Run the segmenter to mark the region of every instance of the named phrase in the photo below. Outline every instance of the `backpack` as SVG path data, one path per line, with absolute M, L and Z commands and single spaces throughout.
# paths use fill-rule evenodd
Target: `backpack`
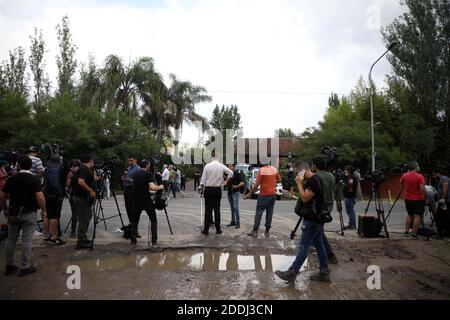
M 168 205 L 168 195 L 165 191 L 161 190 L 155 194 L 154 205 L 156 210 L 164 210 Z

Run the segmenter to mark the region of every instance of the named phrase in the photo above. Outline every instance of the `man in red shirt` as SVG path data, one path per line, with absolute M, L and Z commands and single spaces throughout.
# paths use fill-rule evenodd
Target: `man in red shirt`
M 277 183 L 281 182 L 281 177 L 277 169 L 272 166 L 268 165 L 261 168 L 257 174 L 256 182 L 252 189 L 247 194 L 244 199 L 249 199 L 257 190 L 260 186 L 260 191 L 257 202 L 255 218 L 253 229 L 248 235 L 254 237 L 258 237 L 258 232 L 264 210 L 266 213 L 265 236 L 267 237 L 271 236 L 269 232 L 271 227 L 274 208 L 276 200 L 276 187 Z
M 401 179 L 401 182 L 405 190 L 404 196 L 406 208 L 408 214 L 406 220 L 406 229 L 405 233 L 408 234 L 412 226 L 413 233 L 413 237 L 416 237 L 424 214 L 425 208 L 426 191 L 425 188 L 425 178 L 417 172 L 421 171 L 417 162 L 410 163 L 409 172 L 403 175 Z

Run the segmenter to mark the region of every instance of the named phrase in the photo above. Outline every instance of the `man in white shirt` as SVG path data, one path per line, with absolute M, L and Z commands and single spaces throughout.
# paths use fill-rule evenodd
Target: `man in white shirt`
M 220 222 L 220 207 L 222 196 L 222 188 L 224 181 L 224 175 L 228 175 L 228 179 L 233 176 L 233 172 L 227 167 L 218 161 L 218 157 L 213 155 L 213 161 L 207 164 L 204 168 L 200 183 L 200 192 L 204 194 L 205 202 L 205 212 L 204 229 L 201 234 L 208 235 L 209 233 L 209 227 L 212 221 L 212 213 L 214 209 L 214 221 L 216 229 L 216 234 L 222 234 Z
M 168 169 L 167 163 L 163 165 L 162 181 L 164 188 L 165 192 L 168 192 L 170 172 Z

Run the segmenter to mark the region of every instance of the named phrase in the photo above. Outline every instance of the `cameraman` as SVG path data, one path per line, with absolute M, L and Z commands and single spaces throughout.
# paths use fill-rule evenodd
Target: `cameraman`
M 302 234 L 300 239 L 298 252 L 294 262 L 287 271 L 275 271 L 276 275 L 287 282 L 294 283 L 297 276 L 302 266 L 308 255 L 311 244 L 314 244 L 317 252 L 320 264 L 320 272 L 314 274 L 310 276 L 310 281 L 315 281 L 330 282 L 330 277 L 329 273 L 327 255 L 323 239 L 323 230 L 324 224 L 313 218 L 312 219 L 304 217 L 302 229 Z M 300 200 L 305 204 L 312 204 L 315 208 L 315 212 L 321 212 L 326 205 L 322 195 L 323 191 L 321 185 L 323 184 L 319 176 L 313 173 L 306 162 L 300 162 L 295 166 L 298 173 L 296 180 L 300 195 Z M 305 186 L 303 186 L 303 182 L 306 178 Z
M 137 243 L 138 227 L 140 216 L 143 210 L 145 210 L 151 222 L 152 244 L 152 249 L 159 249 L 157 241 L 157 220 L 156 213 L 151 196 L 150 191 L 155 191 L 164 190 L 164 186 L 160 185 L 161 186 L 156 185 L 156 180 L 154 175 L 149 172 L 150 166 L 150 162 L 146 160 L 141 160 L 139 163 L 140 171 L 134 175 L 133 179 L 134 181 L 132 195 L 133 207 L 134 209 L 131 222 L 131 240 L 130 247 L 135 248 Z
M 30 170 L 31 173 L 41 179 L 44 173 L 44 168 L 41 159 L 37 157 L 38 153 L 38 149 L 36 147 L 32 146 L 25 151 L 25 153 L 32 161 L 32 166 Z
M 92 216 L 92 202 L 96 197 L 96 193 L 94 189 L 95 180 L 92 168 L 94 165 L 93 157 L 89 154 L 85 154 L 80 159 L 82 163 L 78 170 L 76 172 L 74 177 L 75 183 L 73 190 L 73 196 L 74 208 L 76 208 L 76 215 L 78 219 L 78 224 L 77 233 L 78 239 L 76 249 L 83 249 L 90 248 L 92 244 L 92 241 L 88 240 L 86 235 Z
M 346 207 L 346 212 L 349 217 L 349 224 L 343 229 L 347 230 L 356 229 L 356 214 L 354 209 L 356 202 L 356 197 L 358 185 L 357 179 L 354 174 L 354 168 L 349 165 L 345 167 L 345 177 L 343 181 L 343 186 L 344 186 L 343 190 L 345 209 Z
M 137 164 L 137 157 L 131 154 L 128 158 L 128 166 L 126 176 L 123 180 L 124 194 L 124 201 L 128 219 L 130 224 L 131 224 L 133 212 L 132 203 L 132 198 L 131 200 L 133 185 L 133 178 L 134 174 L 140 172 L 140 168 Z
M 409 171 L 402 176 L 401 183 L 405 190 L 405 197 L 404 195 L 406 209 L 408 214 L 406 220 L 406 227 L 405 234 L 408 234 L 411 228 L 413 232 L 412 236 L 416 238 L 420 227 L 425 210 L 426 189 L 425 188 L 425 179 L 420 173 L 419 175 L 420 168 L 417 162 L 412 162 L 409 167 Z
M 326 166 L 326 161 L 323 157 L 319 156 L 312 160 L 313 165 L 317 172 L 317 174 L 321 179 L 323 183 L 323 188 L 324 200 L 327 207 L 330 213 L 333 211 L 334 201 L 334 193 L 336 190 L 336 186 L 335 179 L 333 174 L 325 170 Z M 333 264 L 337 264 L 337 259 L 334 253 L 331 248 L 323 230 L 323 234 L 322 234 L 325 247 L 327 254 L 328 261 Z

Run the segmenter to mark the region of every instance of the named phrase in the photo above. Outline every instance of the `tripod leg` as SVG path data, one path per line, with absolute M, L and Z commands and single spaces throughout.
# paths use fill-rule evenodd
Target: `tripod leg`
M 117 200 L 116 195 L 113 189 L 111 189 L 111 194 L 112 194 L 115 201 L 116 207 L 118 211 L 120 220 L 121 220 L 122 227 L 124 227 L 124 224 L 120 208 Z
M 63 233 L 66 233 L 67 232 L 68 228 L 72 221 L 72 217 L 71 217 L 65 228 Z
M 173 235 L 173 233 L 172 229 L 168 215 L 166 208 L 164 208 L 165 213 L 169 228 L 171 235 Z
M 99 206 L 102 217 L 101 220 L 102 220 L 104 224 L 105 230 L 107 230 L 106 220 L 104 215 L 104 211 L 103 209 L 101 199 L 99 202 Z M 100 219 L 100 214 L 99 217 Z
M 96 204 L 94 204 L 93 206 L 92 204 L 91 210 L 93 210 L 94 226 L 93 231 L 93 235 L 92 239 L 91 246 L 90 250 L 93 250 L 94 246 L 94 243 L 96 235 L 96 229 L 98 221 L 97 216 Z
M 295 237 L 295 234 L 301 223 L 303 218 L 301 217 L 300 217 L 294 229 L 291 233 L 290 238 L 292 241 Z

